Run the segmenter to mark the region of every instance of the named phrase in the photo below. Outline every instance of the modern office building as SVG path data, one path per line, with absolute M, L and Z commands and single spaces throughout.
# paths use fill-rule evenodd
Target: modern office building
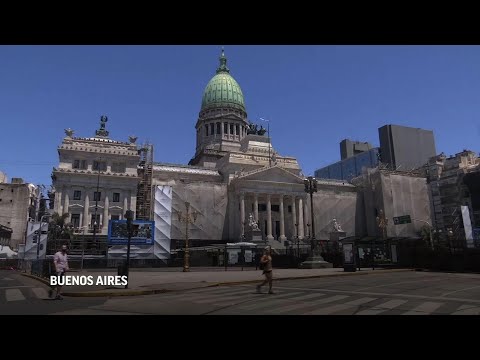
M 418 168 L 425 165 L 429 160 L 437 154 L 436 152 L 433 131 L 396 125 L 386 125 L 378 129 L 379 133 L 381 158 L 381 163 L 388 164 L 391 169 L 398 169 L 407 171 Z

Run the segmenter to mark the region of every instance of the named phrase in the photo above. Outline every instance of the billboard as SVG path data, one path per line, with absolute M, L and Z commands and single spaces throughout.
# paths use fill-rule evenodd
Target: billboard
M 154 241 L 154 235 L 155 221 L 133 220 L 133 233 L 131 239 L 131 245 L 153 245 Z M 127 220 L 109 220 L 108 237 L 108 245 L 127 245 L 128 241 Z

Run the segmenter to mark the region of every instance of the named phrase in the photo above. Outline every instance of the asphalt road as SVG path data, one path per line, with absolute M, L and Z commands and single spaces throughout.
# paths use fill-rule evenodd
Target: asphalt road
M 48 293 L 49 287 L 36 280 L 22 276 L 17 271 L 0 270 L 0 315 L 39 315 L 55 313 L 61 311 L 69 311 L 73 309 L 80 309 L 102 304 L 106 301 L 106 298 L 66 298 L 63 300 L 53 300 L 48 298 Z
M 470 274 L 455 274 L 420 272 L 399 272 L 386 274 L 280 281 L 274 284 L 275 294 L 269 295 L 264 287 L 262 294 L 256 294 L 254 285 L 224 286 L 146 296 L 101 298 L 66 298 L 62 301 L 44 300 L 38 296 L 40 286 L 38 282 L 25 278 L 19 279 L 16 273 L 0 272 L 0 314 L 6 313 L 91 314 L 171 314 L 252 315 L 258 314 L 281 315 L 474 315 L 480 315 L 480 275 Z M 12 289 L 19 289 L 26 299 L 14 300 L 20 295 Z M 5 280 L 6 276 L 14 280 Z

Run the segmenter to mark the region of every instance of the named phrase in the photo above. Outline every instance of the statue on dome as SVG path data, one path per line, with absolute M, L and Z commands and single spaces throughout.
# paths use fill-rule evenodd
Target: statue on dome
M 106 129 L 106 122 L 108 121 L 108 117 L 104 115 L 102 115 L 100 119 L 100 129 L 98 130 L 96 130 L 96 136 L 104 137 L 108 137 L 109 133 Z
M 67 129 L 65 129 L 65 133 L 67 137 L 73 137 L 74 132 L 75 131 L 70 128 Z

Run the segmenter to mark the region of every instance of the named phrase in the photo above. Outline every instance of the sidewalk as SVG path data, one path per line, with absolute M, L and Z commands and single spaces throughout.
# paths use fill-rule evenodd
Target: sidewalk
M 230 269 L 226 272 L 208 268 L 201 271 L 197 268 L 185 273 L 179 268 L 170 268 L 169 271 L 159 271 L 155 269 L 137 271 L 136 269 L 130 270 L 128 289 L 119 286 L 115 287 L 111 286 L 93 285 L 79 286 L 81 285 L 64 286 L 63 295 L 68 296 L 85 297 L 149 295 L 172 291 L 186 290 L 204 287 L 252 283 L 260 282 L 263 278 L 262 272 L 253 270 Z M 344 272 L 344 268 L 331 268 L 327 269 L 274 269 L 274 281 L 339 276 L 356 276 L 404 271 L 413 271 L 410 269 L 402 269 L 374 270 L 370 268 L 355 272 Z M 118 275 L 114 268 L 109 271 L 100 270 L 88 270 L 73 272 L 69 275 L 80 275 L 93 276 L 94 284 L 99 276 Z M 47 280 L 34 277 L 47 284 Z M 26 276 L 33 276 L 24 274 Z

